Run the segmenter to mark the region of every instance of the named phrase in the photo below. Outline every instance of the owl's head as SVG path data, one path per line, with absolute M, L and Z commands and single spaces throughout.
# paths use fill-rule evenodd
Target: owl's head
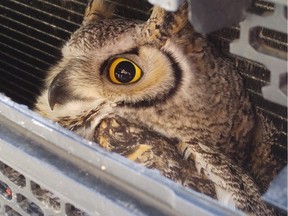
M 187 21 L 186 5 L 183 5 L 181 9 L 174 13 L 166 12 L 158 7 L 154 7 L 150 18 L 145 22 L 134 20 L 109 18 L 112 9 L 101 1 L 97 0 L 91 3 L 87 8 L 82 25 L 72 36 L 62 50 L 63 59 L 49 72 L 46 82 L 47 91 L 43 93 L 50 106 L 51 112 L 56 111 L 64 105 L 71 103 L 87 101 L 102 100 L 118 103 L 131 104 L 136 106 L 139 104 L 151 105 L 164 100 L 173 95 L 180 85 L 191 79 L 189 74 L 183 75 L 183 70 L 187 70 L 189 64 L 185 64 L 186 58 L 183 52 L 185 46 L 181 32 Z M 38 106 L 38 110 L 42 110 L 41 109 L 41 102 Z

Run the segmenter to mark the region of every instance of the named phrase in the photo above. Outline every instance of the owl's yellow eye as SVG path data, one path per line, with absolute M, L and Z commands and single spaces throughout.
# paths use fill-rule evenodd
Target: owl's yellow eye
M 141 78 L 142 74 L 142 72 L 140 68 L 133 62 L 127 59 L 123 58 L 116 58 L 112 63 L 109 68 L 109 74 L 108 74 L 110 81 L 116 84 L 128 84 L 133 83 L 137 81 Z

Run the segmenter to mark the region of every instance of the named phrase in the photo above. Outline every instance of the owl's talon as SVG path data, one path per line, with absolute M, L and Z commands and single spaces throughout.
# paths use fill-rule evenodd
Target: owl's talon
M 185 150 L 184 155 L 183 155 L 185 160 L 189 159 L 193 152 L 192 152 L 191 148 L 187 147 Z
M 180 143 L 177 147 L 178 151 L 183 157 L 186 161 L 190 156 L 191 156 L 193 152 L 192 151 L 190 147 L 189 149 L 189 146 L 185 143 Z

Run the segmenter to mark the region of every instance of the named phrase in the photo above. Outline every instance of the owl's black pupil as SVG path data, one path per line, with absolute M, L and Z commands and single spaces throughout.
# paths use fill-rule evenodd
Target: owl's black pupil
M 135 67 L 131 62 L 127 61 L 123 61 L 119 63 L 118 64 L 115 69 L 114 73 L 117 80 L 122 83 L 128 83 L 133 80 L 136 70 L 135 72 Z

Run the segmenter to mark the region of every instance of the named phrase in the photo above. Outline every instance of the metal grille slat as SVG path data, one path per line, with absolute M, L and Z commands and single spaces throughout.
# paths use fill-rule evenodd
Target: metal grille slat
M 60 0 L 49 0 L 49 3 L 56 5 L 61 7 L 68 8 L 68 10 L 72 10 L 79 13 L 84 11 L 87 3 L 87 0 L 64 0 L 66 1 Z M 37 0 L 40 1 L 47 1 L 45 0 Z
M 0 13 L 0 17 L 9 21 L 14 24 L 12 25 L 14 26 L 16 22 L 18 28 L 20 25 L 20 29 L 22 26 L 22 30 L 25 32 L 27 31 L 27 27 L 30 30 L 34 31 L 41 34 L 40 36 L 39 34 L 39 38 L 43 38 L 41 37 L 43 36 L 47 37 L 47 40 L 50 41 L 52 39 L 54 39 L 56 43 L 56 44 L 60 42 L 65 42 L 65 40 L 64 39 L 59 37 L 52 34 L 50 34 L 46 32 L 30 26 L 20 22 L 15 19 L 10 18 L 2 15 Z M 7 23 L 8 25 L 9 27 L 9 23 Z M 33 34 L 34 35 L 32 31 L 31 34 Z M 54 42 L 52 41 L 51 41 L 52 43 Z M 2 23 L 4 22 L 3 20 Z M 1 8 L 1 4 L 0 6 Z
M 41 74 L 45 73 L 45 70 L 42 69 L 34 65 L 28 63 L 19 58 L 18 58 L 7 53 L 0 50 L 0 52 L 1 54 L 6 56 L 10 58 L 9 60 L 11 60 L 11 59 L 18 63 L 20 63 L 25 66 L 28 66 L 28 68 L 24 71 L 29 72 L 30 70 L 30 76 L 34 78 L 38 78 L 40 72 Z M 35 73 L 36 71 L 38 73 Z M 33 71 L 34 73 L 32 73 Z
M 2 37 L 7 41 L 5 41 L 7 46 L 7 42 L 11 42 L 8 44 L 11 44 L 16 45 L 19 50 L 19 46 L 23 46 L 22 50 L 23 49 L 25 49 L 27 51 L 27 55 L 29 53 L 32 53 L 29 55 L 33 55 L 37 56 L 38 60 L 40 58 L 45 62 L 50 62 L 58 59 L 57 58 L 57 57 L 49 53 L 39 49 L 36 47 L 32 46 L 14 38 L 8 36 L 0 32 L 0 38 Z
M 49 49 L 49 51 L 53 50 L 53 52 L 60 52 L 60 48 L 55 46 L 52 44 L 51 44 L 27 34 L 24 33 L 20 31 L 14 29 L 7 26 L 3 26 L 3 24 L 0 28 L 3 28 L 3 30 L 7 36 L 9 35 L 10 37 L 21 38 L 21 41 L 26 42 L 24 43 L 31 46 L 34 45 L 35 47 L 35 44 L 37 48 L 41 47 L 42 51 L 43 50 Z M 37 44 L 34 43 L 37 42 Z
M 22 81 L 35 88 L 35 90 L 39 89 L 39 84 L 44 80 L 42 80 L 38 77 L 31 77 L 31 74 L 30 74 L 23 70 L 22 69 L 10 64 L 7 62 L 5 62 L 0 59 L 1 64 L 3 64 L 3 65 L 6 70 L 5 70 L 2 68 L 0 68 L 1 71 L 6 74 L 11 74 L 15 79 L 19 79 Z M 20 71 L 24 74 L 23 75 L 18 73 L 13 73 L 13 71 L 17 72 Z M 34 80 L 36 81 L 36 83 L 31 81 Z
M 25 103 L 30 102 L 28 103 L 33 103 L 34 101 L 35 100 L 31 98 L 27 96 L 27 97 L 22 94 L 18 94 L 20 93 L 16 90 L 18 89 L 11 89 L 11 87 L 8 87 L 4 85 L 1 85 L 0 88 L 0 92 L 5 92 L 5 95 L 10 98 L 14 98 L 13 99 L 21 102 L 25 104 Z
M 16 6 L 20 5 L 24 7 L 27 9 L 31 10 L 31 14 L 33 14 L 33 16 L 38 17 L 36 16 L 39 12 L 40 13 L 42 17 L 43 15 L 49 17 L 49 18 L 53 18 L 57 19 L 53 22 L 62 22 L 66 24 L 64 25 L 68 25 L 68 29 L 70 24 L 72 28 L 76 28 L 80 25 L 79 24 L 69 20 L 65 19 L 60 16 L 56 15 L 57 13 L 57 11 L 55 11 L 55 14 L 49 13 L 43 10 L 38 9 L 36 2 L 35 1 L 33 7 L 28 4 L 25 4 L 20 2 L 16 0 L 13 0 L 11 1 L 18 5 Z M 61 12 L 65 12 L 65 10 L 61 10 Z M 67 30 L 65 29 L 61 29 L 65 31 Z M 42 3 L 43 5 L 43 2 Z M 39 17 L 40 19 L 40 16 Z
M 73 22 L 74 24 L 79 25 L 80 22 L 82 21 L 83 15 L 84 10 L 86 5 L 84 4 L 80 4 L 82 7 L 81 13 L 77 11 L 64 7 L 63 6 L 63 4 L 65 4 L 64 6 L 68 6 L 65 2 L 61 5 L 57 4 L 54 2 L 53 4 L 51 0 L 50 1 L 42 0 L 37 0 L 37 1 L 47 5 L 53 6 L 51 7 L 59 9 L 59 11 L 65 12 L 63 11 L 67 12 L 73 16 L 74 16 L 74 20 L 75 19 L 75 15 L 79 17 L 76 17 L 82 19 L 78 22 L 77 23 Z M 77 2 L 80 3 L 82 2 Z M 59 0 L 58 1 L 59 4 Z M 59 15 L 61 15 L 60 13 Z
M 32 99 L 33 98 L 36 96 L 36 92 L 34 91 L 30 91 L 29 89 L 25 88 L 25 84 L 24 86 L 22 82 L 22 85 L 20 85 L 16 83 L 15 83 L 13 79 L 11 79 L 1 76 L 0 78 L 1 82 L 5 82 L 11 84 L 11 86 L 15 87 L 13 88 L 19 88 L 17 89 L 21 90 L 21 94 L 23 94 L 23 91 L 28 94 L 31 95 Z M 0 68 L 0 70 L 2 73 L 3 71 Z
M 43 65 L 44 67 L 48 67 L 52 64 L 45 61 L 44 61 L 40 59 L 37 57 L 33 56 L 18 49 L 8 45 L 1 42 L 0 43 L 3 46 L 1 47 L 6 47 L 8 49 L 15 51 L 14 54 L 18 53 L 22 55 L 21 57 L 27 57 L 28 61 L 30 61 L 34 63 L 34 64 L 39 66 L 41 63 L 41 67 Z
M 17 19 L 16 17 L 19 16 L 21 17 L 21 21 L 23 21 L 23 23 L 32 23 L 34 22 L 37 27 L 44 31 L 50 32 L 51 35 L 56 30 L 57 30 L 63 35 L 67 37 L 72 33 L 72 32 L 60 27 L 47 22 L 43 20 L 37 19 L 28 15 L 11 9 L 5 6 L 0 5 L 0 8 L 4 9 L 9 12 L 10 12 L 9 15 L 10 18 Z M 3 11 L 2 13 L 4 13 Z

